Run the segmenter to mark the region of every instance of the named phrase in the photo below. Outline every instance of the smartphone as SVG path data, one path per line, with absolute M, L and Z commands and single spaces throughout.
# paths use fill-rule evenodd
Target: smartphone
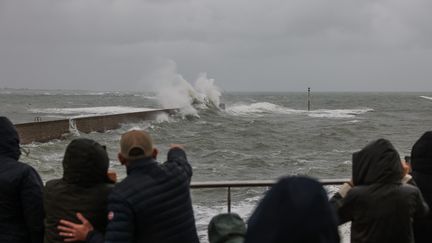
M 411 156 L 405 156 L 405 162 L 409 164 L 411 163 Z

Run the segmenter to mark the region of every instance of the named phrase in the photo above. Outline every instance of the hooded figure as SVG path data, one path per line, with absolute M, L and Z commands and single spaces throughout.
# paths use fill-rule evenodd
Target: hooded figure
M 278 181 L 267 193 L 253 213 L 248 222 L 248 227 L 245 240 L 245 243 L 272 243 L 295 242 L 322 243 L 337 243 L 339 240 L 336 215 L 328 201 L 327 193 L 318 181 L 305 177 L 285 177 Z
M 39 175 L 32 167 L 24 163 L 18 162 L 20 156 L 19 139 L 16 129 L 10 121 L 5 117 L 0 117 L 0 242 L 27 243 L 41 243 L 43 240 L 43 220 L 44 214 L 42 200 L 42 189 L 43 185 Z
M 90 139 L 81 138 L 73 140 L 67 147 L 63 160 L 63 178 L 47 181 L 44 192 L 44 204 L 46 213 L 45 230 L 45 237 L 44 242 L 63 242 L 64 239 L 58 235 L 57 227 L 60 219 L 66 219 L 75 222 L 79 222 L 76 217 L 76 213 L 80 212 L 91 222 L 95 229 L 104 232 L 107 224 L 107 198 L 113 186 L 107 175 L 109 165 L 109 161 L 107 153 L 102 145 Z
M 351 230 L 351 243 L 357 243 L 392 242 L 393 243 L 409 243 L 414 242 L 413 238 L 411 222 L 413 218 L 424 216 L 428 212 L 428 207 L 425 203 L 419 190 L 415 187 L 411 185 L 401 183 L 403 172 L 400 158 L 398 153 L 390 142 L 384 139 L 380 139 L 371 143 L 360 151 L 353 154 L 352 167 L 352 180 L 354 187 L 351 188 L 348 184 L 344 185 L 339 193 L 336 193 L 331 200 L 332 204 L 336 207 L 340 220 L 340 224 L 344 223 L 348 221 L 352 221 Z
M 241 217 L 237 214 L 233 213 L 225 213 L 214 216 L 209 224 L 208 229 L 208 235 L 210 243 L 243 243 L 246 230 L 246 226 L 244 222 Z
M 415 143 L 412 149 L 411 156 L 412 175 L 415 182 L 422 193 L 425 200 L 430 207 L 432 204 L 432 131 L 428 131 L 421 136 L 419 140 Z M 414 221 L 414 237 L 416 243 L 428 243 L 432 242 L 432 236 L 431 232 L 432 226 L 432 215 L 430 212 L 427 217 L 423 219 L 419 219 Z

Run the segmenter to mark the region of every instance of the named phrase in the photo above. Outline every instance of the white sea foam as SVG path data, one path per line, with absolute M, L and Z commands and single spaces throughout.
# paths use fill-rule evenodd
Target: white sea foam
M 425 99 L 432 100 L 432 97 L 426 96 L 420 96 L 420 97 Z
M 318 118 L 354 118 L 358 115 L 363 114 L 370 111 L 373 111 L 373 109 L 367 108 L 363 109 L 334 109 L 336 110 L 323 109 L 311 111 L 308 114 L 308 116 Z
M 102 107 L 89 107 L 67 108 L 55 108 L 33 109 L 28 110 L 33 113 L 55 114 L 72 115 L 102 115 L 122 113 L 138 112 L 155 110 L 156 109 L 144 108 L 129 107 L 121 106 L 106 106 Z
M 353 118 L 359 115 L 374 110 L 369 108 L 359 109 L 323 109 L 310 111 L 304 110 L 299 110 L 286 107 L 267 102 L 258 102 L 258 103 L 234 105 L 226 108 L 227 112 L 233 115 L 253 115 L 276 114 L 306 114 L 311 117 L 318 118 Z M 358 122 L 356 119 L 353 123 Z
M 307 112 L 304 110 L 297 110 L 281 106 L 267 102 L 258 102 L 258 103 L 234 105 L 226 108 L 226 111 L 234 115 L 242 115 L 259 114 L 263 114 L 267 113 L 269 114 L 273 113 L 286 114 L 300 113 Z
M 198 113 L 198 109 L 205 109 L 209 107 L 219 107 L 221 92 L 219 88 L 214 84 L 215 80 L 207 77 L 207 73 L 201 73 L 193 85 L 180 75 L 177 71 L 176 63 L 173 61 L 169 61 L 166 65 L 155 71 L 152 78 L 154 81 L 155 88 L 157 92 L 156 97 L 163 108 L 179 108 L 180 112 L 183 116 L 194 116 L 199 117 Z

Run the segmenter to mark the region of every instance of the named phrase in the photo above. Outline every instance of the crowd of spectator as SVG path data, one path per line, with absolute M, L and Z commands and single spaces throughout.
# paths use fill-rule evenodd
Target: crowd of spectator
M 83 138 L 73 139 L 67 147 L 63 159 L 63 177 L 46 182 L 45 187 L 37 171 L 29 165 L 19 161 L 21 152 L 18 133 L 8 118 L 0 116 L 0 242 L 9 243 L 75 242 L 108 243 L 199 243 L 190 193 L 192 170 L 182 145 L 172 144 L 164 164 L 157 161 L 158 152 L 149 133 L 139 130 L 131 130 L 121 135 L 118 157 L 119 162 L 126 167 L 127 177 L 118 183 L 115 173 L 109 171 L 109 161 L 106 148 L 94 140 Z M 210 243 L 277 243 L 291 242 L 334 243 L 340 242 L 338 226 L 351 221 L 351 243 L 395 243 L 432 242 L 432 236 L 429 231 L 432 227 L 432 214 L 428 211 L 432 201 L 432 131 L 422 135 L 412 148 L 410 164 L 403 161 L 390 141 L 383 139 L 374 140 L 352 156 L 352 177 L 329 199 L 325 190 L 317 180 L 306 176 L 288 176 L 280 178 L 266 193 L 246 222 L 236 213 L 225 213 L 214 216 L 208 226 L 208 236 Z

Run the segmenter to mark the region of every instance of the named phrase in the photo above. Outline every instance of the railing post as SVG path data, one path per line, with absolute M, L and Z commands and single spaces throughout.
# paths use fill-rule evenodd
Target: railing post
M 226 187 L 228 188 L 227 195 L 227 207 L 228 213 L 231 213 L 231 188 L 230 186 Z

